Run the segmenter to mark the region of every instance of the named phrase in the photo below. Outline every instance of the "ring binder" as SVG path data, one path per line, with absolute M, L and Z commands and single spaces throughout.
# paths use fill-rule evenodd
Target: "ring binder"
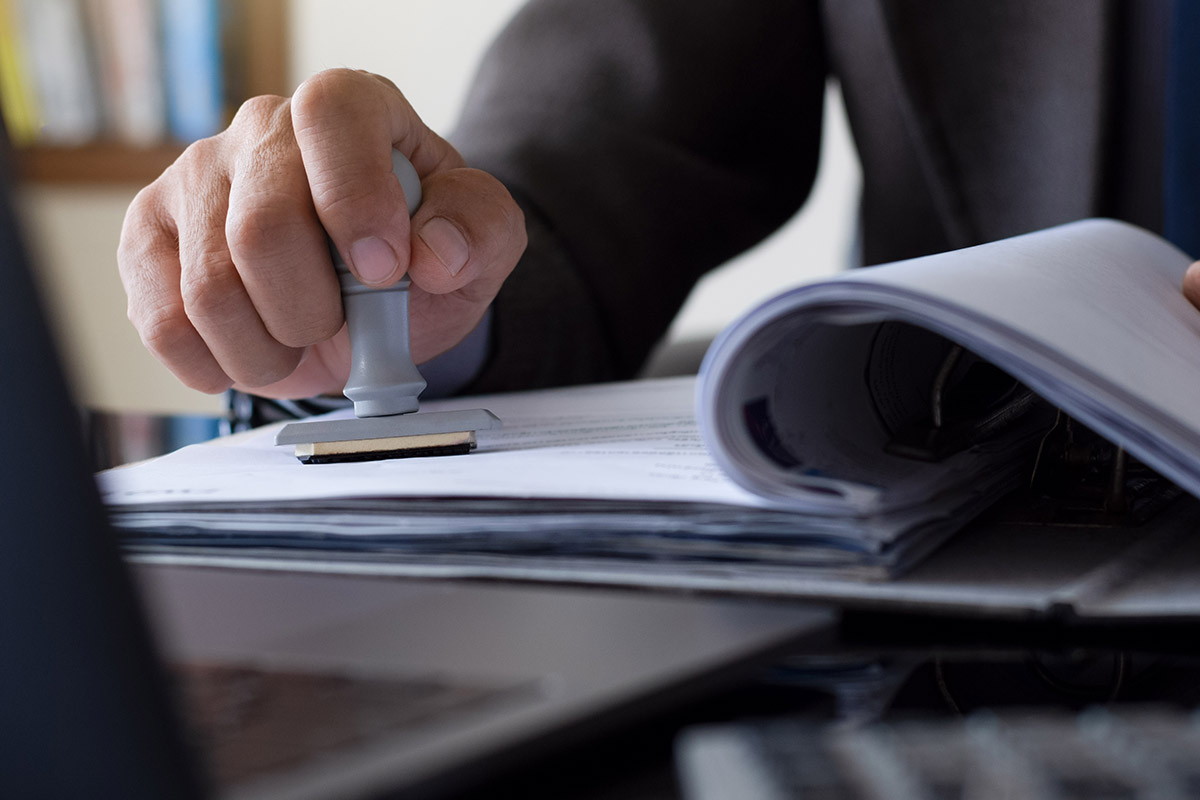
M 990 438 L 1007 428 L 1040 403 L 1040 398 L 1026 387 L 975 356 L 960 345 L 953 344 L 947 352 L 935 374 L 931 388 L 928 420 L 897 431 L 885 448 L 888 453 L 922 461 L 937 462 Z M 971 394 L 973 399 L 994 391 L 993 379 L 1000 374 L 1012 382 L 1010 387 L 998 395 L 998 399 L 973 415 L 967 414 L 953 415 L 953 405 L 947 401 L 951 388 L 962 394 Z M 970 385 L 970 370 L 985 366 L 991 372 L 985 386 L 972 393 Z M 977 359 L 967 370 L 967 375 L 956 382 L 951 381 L 965 354 Z
M 1029 521 L 1063 524 L 1108 525 L 1138 525 L 1152 517 L 1184 492 L 1176 485 L 1133 457 L 1122 447 L 1103 438 L 1059 410 L 1054 424 L 1040 443 L 1031 474 L 1029 486 L 1033 512 Z
M 1106 440 L 1057 409 L 1055 419 L 1039 443 L 1029 482 L 1030 508 L 1034 510 L 1028 521 L 1061 524 L 1117 525 L 1141 524 L 1182 493 L 1178 487 L 1129 455 L 1125 449 Z M 1043 401 L 1031 390 L 1017 383 L 1006 400 L 976 419 L 954 419 L 952 404 L 948 402 L 948 395 L 955 386 L 951 380 L 965 355 L 974 356 L 963 347 L 954 343 L 948 350 L 934 376 L 930 391 L 928 423 L 909 427 L 895 434 L 887 449 L 892 454 L 927 461 L 940 461 L 952 454 L 982 442 L 999 433 Z

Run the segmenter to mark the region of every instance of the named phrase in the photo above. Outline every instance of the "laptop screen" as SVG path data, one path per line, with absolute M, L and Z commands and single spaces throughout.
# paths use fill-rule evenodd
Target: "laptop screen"
M 13 198 L 13 163 L 6 139 L 0 138 L 0 385 L 0 506 L 4 510 L 0 567 L 0 797 L 187 797 L 201 794 L 176 721 L 132 583 L 124 570 L 87 466 L 79 422 L 36 291 L 33 270 L 19 233 Z

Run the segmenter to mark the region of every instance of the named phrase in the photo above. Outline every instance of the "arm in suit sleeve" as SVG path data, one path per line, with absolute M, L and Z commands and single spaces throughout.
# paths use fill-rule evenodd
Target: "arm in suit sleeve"
M 484 57 L 454 140 L 470 164 L 493 173 L 509 187 L 528 217 L 529 248 L 493 305 L 491 357 L 471 390 L 486 391 L 622 378 L 634 375 L 700 275 L 767 236 L 796 211 L 809 192 L 816 170 L 826 69 L 816 4 L 786 0 L 534 0 L 516 16 Z

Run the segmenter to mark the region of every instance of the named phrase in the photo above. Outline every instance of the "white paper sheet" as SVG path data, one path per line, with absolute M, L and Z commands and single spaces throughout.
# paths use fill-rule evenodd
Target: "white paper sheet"
M 177 503 L 184 501 L 275 504 L 326 498 L 413 497 L 576 498 L 722 503 L 757 508 L 764 502 L 734 485 L 715 467 L 697 434 L 693 413 L 694 379 L 682 378 L 426 403 L 423 408 L 431 410 L 483 406 L 504 420 L 501 430 L 480 432 L 478 450 L 467 456 L 409 459 L 308 466 L 297 461 L 290 448 L 272 444 L 273 431 L 262 432 L 233 447 L 194 446 L 141 465 L 102 473 L 98 478 L 104 501 L 111 505 Z M 330 416 L 352 416 L 348 410 Z
M 287 447 L 275 447 L 270 429 L 249 435 L 230 445 L 197 445 L 140 465 L 103 472 L 97 480 L 117 526 L 138 546 L 324 549 L 334 551 L 386 550 L 392 555 L 546 555 L 596 558 L 714 565 L 731 559 L 881 578 L 915 559 L 980 510 L 1001 490 L 1002 475 L 967 492 L 884 517 L 811 515 L 783 509 L 737 487 L 720 472 L 698 437 L 693 410 L 694 378 L 677 378 L 514 394 L 427 404 L 431 410 L 482 404 L 502 418 L 503 429 L 479 432 L 479 450 L 466 456 L 323 465 L 302 465 Z

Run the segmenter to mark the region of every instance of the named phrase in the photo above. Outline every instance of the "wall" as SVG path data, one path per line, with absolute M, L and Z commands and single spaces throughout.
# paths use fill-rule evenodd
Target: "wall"
M 450 131 L 480 53 L 495 33 L 521 4 L 523 0 L 440 0 L 436 4 L 417 0 L 344 0 L 336 4 L 321 0 L 294 0 L 295 18 L 293 76 L 298 80 L 322 68 L 353 65 L 390 77 L 403 90 L 414 107 L 435 130 Z M 850 243 L 859 182 L 859 168 L 837 91 L 832 88 L 827 99 L 822 164 L 813 196 L 800 216 L 758 247 L 708 276 L 696 289 L 669 334 L 676 340 L 712 336 L 737 314 L 782 288 L 835 272 L 843 266 Z M 389 30 L 390 34 L 364 38 L 348 20 L 378 20 L 375 30 Z
M 185 389 L 143 349 L 125 317 L 125 302 L 114 262 L 123 212 L 135 192 L 134 186 L 103 189 L 37 186 L 26 188 L 21 195 L 35 250 L 42 260 L 43 287 L 50 298 L 80 399 L 88 406 L 106 410 L 218 414 L 220 400 Z M 522 2 L 518 0 L 324 0 L 291 0 L 293 85 L 322 67 L 353 66 L 387 75 L 401 87 L 420 114 L 437 130 L 450 131 L 481 50 Z M 825 128 L 826 145 L 816 191 L 803 213 L 767 242 L 709 276 L 699 285 L 671 331 L 671 338 L 682 339 L 711 336 L 736 314 L 779 288 L 836 271 L 842 265 L 849 240 L 859 172 L 835 92 L 831 92 Z
M 183 386 L 142 347 L 138 335 L 125 316 L 126 299 L 118 274 L 115 256 L 125 211 L 137 190 L 133 187 L 89 187 L 29 186 L 20 193 L 31 244 L 40 267 L 41 285 L 60 334 L 60 350 L 64 352 L 80 403 L 97 410 L 218 415 L 222 408 L 221 398 L 198 393 Z

